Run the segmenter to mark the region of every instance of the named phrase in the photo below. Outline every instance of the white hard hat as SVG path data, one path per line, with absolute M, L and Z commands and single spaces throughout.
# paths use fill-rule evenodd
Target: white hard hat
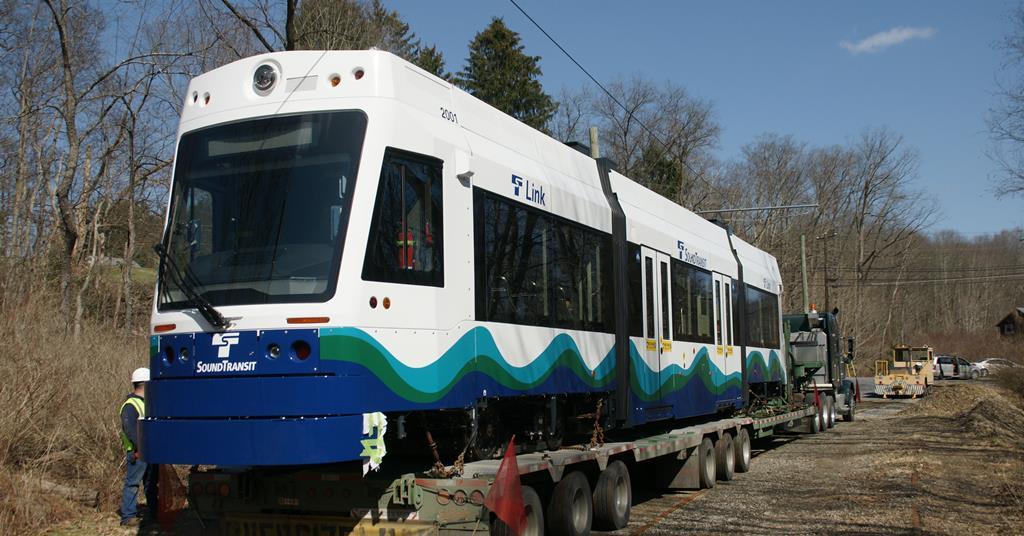
M 133 383 L 148 382 L 150 379 L 150 371 L 147 367 L 142 367 L 134 370 L 131 376 L 131 382 Z

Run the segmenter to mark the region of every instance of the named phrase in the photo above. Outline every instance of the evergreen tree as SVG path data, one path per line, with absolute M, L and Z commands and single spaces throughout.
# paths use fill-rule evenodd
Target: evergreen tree
M 449 80 L 452 76 L 445 71 L 445 62 L 442 53 L 434 46 L 428 47 L 420 47 L 413 61 L 415 64 L 427 71 L 443 79 Z
M 489 26 L 475 36 L 469 47 L 469 55 L 466 66 L 458 75 L 457 83 L 469 93 L 527 124 L 544 131 L 548 122 L 558 106 L 549 95 L 545 93 L 538 78 L 542 74 L 539 64 L 540 57 L 524 54 L 519 35 L 507 27 L 501 18 L 494 18 Z
M 434 46 L 424 47 L 409 26 L 396 11 L 385 8 L 379 0 L 368 2 L 364 0 L 305 0 L 300 4 L 295 21 L 295 48 L 300 49 L 331 50 L 358 50 L 374 48 L 391 52 L 418 65 L 430 72 L 442 77 L 444 62 L 442 54 Z

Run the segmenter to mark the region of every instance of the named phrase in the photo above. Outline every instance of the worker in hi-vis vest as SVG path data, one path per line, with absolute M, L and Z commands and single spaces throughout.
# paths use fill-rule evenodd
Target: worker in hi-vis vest
M 150 516 L 155 516 L 157 505 L 157 488 L 158 466 L 148 464 L 141 459 L 139 449 L 138 422 L 145 417 L 145 386 L 150 378 L 149 368 L 138 368 L 132 372 L 131 381 L 133 390 L 120 407 L 121 433 L 121 441 L 126 454 L 126 471 L 120 513 L 122 526 L 135 526 L 139 524 L 137 505 L 139 486 L 143 484 Z

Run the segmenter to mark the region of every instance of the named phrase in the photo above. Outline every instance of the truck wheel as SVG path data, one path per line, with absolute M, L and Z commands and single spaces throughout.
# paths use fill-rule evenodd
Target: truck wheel
M 715 442 L 715 451 L 717 479 L 724 481 L 729 481 L 733 479 L 735 471 L 735 455 L 732 435 L 728 433 L 723 433 L 721 437 Z
M 825 422 L 827 428 L 833 428 L 835 424 L 836 418 L 835 399 L 832 396 L 826 397 L 826 404 L 825 408 L 827 417 Z
M 596 483 L 593 496 L 593 527 L 598 530 L 611 531 L 624 528 L 628 525 L 631 507 L 631 481 L 627 467 L 623 462 L 618 460 L 611 463 L 600 474 Z
M 715 487 L 716 475 L 716 469 L 715 450 L 712 442 L 709 437 L 705 437 L 698 448 L 699 461 L 699 481 L 701 489 L 708 489 Z
M 544 532 L 544 520 L 543 507 L 538 494 L 532 487 L 523 485 L 521 489 L 523 497 L 526 516 L 526 524 L 521 536 L 543 536 Z M 514 536 L 515 534 L 508 525 L 496 517 L 493 518 L 489 532 L 491 535 L 502 536 Z
M 741 428 L 735 438 L 733 444 L 734 448 L 735 460 L 734 464 L 736 472 L 741 473 L 749 472 L 751 460 L 751 445 L 749 433 L 746 428 Z
M 848 412 L 843 415 L 844 421 L 851 422 L 855 421 L 855 404 L 851 401 Z
M 589 534 L 593 518 L 592 492 L 585 476 L 580 471 L 573 471 L 557 483 L 552 492 L 547 511 L 547 529 L 551 534 L 576 536 Z

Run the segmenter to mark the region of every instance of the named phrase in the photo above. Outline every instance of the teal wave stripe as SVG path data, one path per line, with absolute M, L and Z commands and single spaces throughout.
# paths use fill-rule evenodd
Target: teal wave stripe
M 666 367 L 658 374 L 649 368 L 631 341 L 631 359 L 633 363 L 631 378 L 631 386 L 635 394 L 642 400 L 650 401 L 665 397 L 669 394 L 683 389 L 698 380 L 709 393 L 720 394 L 732 387 L 739 387 L 741 383 L 741 374 L 737 372 L 726 374 L 711 359 L 706 346 L 702 347 L 695 356 L 693 361 L 686 368 L 674 363 Z M 635 371 L 642 371 L 639 376 Z
M 373 336 L 357 328 L 325 328 L 320 331 L 321 359 L 351 362 L 365 367 L 400 397 L 418 403 L 430 403 L 441 399 L 469 373 L 476 372 L 484 374 L 510 390 L 525 391 L 535 388 L 547 380 L 559 367 L 567 369 L 594 391 L 609 388 L 614 378 L 615 362 L 614 348 L 610 349 L 598 365 L 592 369 L 587 366 L 574 339 L 566 333 L 557 334 L 544 350 L 528 364 L 520 367 L 510 364 L 501 353 L 490 331 L 485 327 L 479 326 L 462 335 L 448 350 L 430 364 L 420 367 L 409 366 L 398 359 Z M 648 366 L 634 344 L 630 341 L 631 385 L 638 398 L 652 400 L 685 388 L 692 382 L 699 381 L 708 392 L 719 394 L 733 386 L 738 387 L 741 381 L 739 372 L 725 374 L 712 361 L 706 348 L 702 348 L 687 368 L 673 364 L 658 372 Z
M 540 354 L 527 365 L 518 367 L 508 363 L 497 346 L 489 330 L 484 327 L 476 327 L 466 333 L 436 360 L 422 367 L 412 367 L 395 358 L 393 354 L 371 335 L 357 328 L 327 328 L 320 331 L 321 359 L 351 362 L 367 368 L 394 392 L 405 399 L 419 403 L 433 402 L 445 396 L 463 377 L 472 372 L 483 373 L 509 389 L 524 391 L 541 385 L 559 366 L 568 369 L 593 390 L 607 387 L 612 381 L 615 364 L 614 349 L 610 350 L 594 369 L 590 369 L 582 358 L 580 350 L 572 337 L 564 333 L 557 335 Z

